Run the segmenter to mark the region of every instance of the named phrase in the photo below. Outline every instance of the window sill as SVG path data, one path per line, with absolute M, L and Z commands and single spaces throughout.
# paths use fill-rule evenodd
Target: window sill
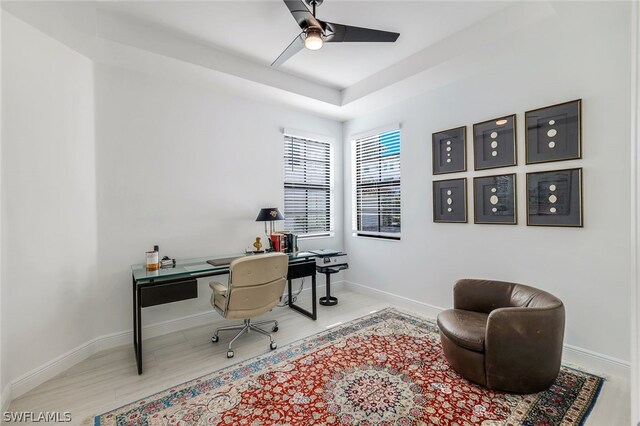
M 303 236 L 298 236 L 298 240 L 301 241 L 311 240 L 318 239 L 322 239 L 331 238 L 335 237 L 335 234 L 336 233 L 332 232 L 328 234 L 317 235 Z
M 380 241 L 401 242 L 401 236 L 395 237 L 381 236 L 373 235 L 369 235 L 356 233 L 352 233 L 352 237 L 357 238 L 367 239 Z

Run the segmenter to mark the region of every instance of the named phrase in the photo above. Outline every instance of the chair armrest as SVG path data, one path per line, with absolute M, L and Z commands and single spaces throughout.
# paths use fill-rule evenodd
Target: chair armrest
M 225 285 L 219 282 L 211 282 L 210 281 L 209 286 L 214 292 L 226 293 L 228 291 L 228 287 Z
M 491 312 L 488 317 L 485 344 L 485 368 L 488 387 L 500 388 L 517 392 L 526 392 L 531 388 L 542 389 L 551 385 L 559 372 L 562 354 L 565 319 L 564 305 L 535 308 L 519 307 L 500 308 Z
M 228 290 L 228 286 L 218 282 L 210 282 L 209 286 L 212 290 L 211 298 L 210 301 L 212 306 L 222 314 L 225 315 L 227 310 L 228 302 L 228 296 L 227 298 Z

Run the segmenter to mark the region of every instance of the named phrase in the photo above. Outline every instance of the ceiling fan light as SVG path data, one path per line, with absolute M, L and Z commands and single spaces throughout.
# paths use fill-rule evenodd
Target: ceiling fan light
M 323 45 L 323 41 L 321 37 L 321 30 L 314 28 L 308 28 L 306 36 L 304 43 L 306 48 L 310 50 L 319 50 Z

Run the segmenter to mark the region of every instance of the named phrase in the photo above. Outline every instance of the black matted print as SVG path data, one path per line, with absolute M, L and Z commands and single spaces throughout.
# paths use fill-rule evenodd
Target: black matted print
M 526 132 L 526 164 L 577 159 L 581 158 L 581 100 L 573 101 L 525 112 Z
M 482 177 L 474 177 L 474 223 L 479 224 L 517 224 L 516 199 L 516 174 L 503 175 Z
M 527 225 L 536 226 L 556 226 L 583 227 L 582 206 L 582 168 L 532 173 L 527 173 Z
M 450 180 L 436 181 L 433 182 L 433 218 L 434 222 L 451 223 L 467 223 L 467 200 L 466 193 L 467 179 L 464 178 Z
M 517 165 L 516 154 L 516 114 L 499 118 L 480 123 L 474 124 L 473 129 L 474 153 L 474 169 L 478 170 L 502 167 L 513 166 Z
M 434 133 L 432 136 L 432 153 L 433 175 L 466 171 L 466 126 L 465 126 Z

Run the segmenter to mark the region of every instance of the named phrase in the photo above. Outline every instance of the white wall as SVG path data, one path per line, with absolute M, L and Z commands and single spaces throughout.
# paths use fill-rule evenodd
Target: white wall
M 640 198 L 638 192 L 640 185 L 640 174 L 638 168 L 640 161 L 640 151 L 637 146 L 640 139 L 640 51 L 640 9 L 637 2 L 633 2 L 631 10 L 631 33 L 632 37 L 631 48 L 631 148 L 630 162 L 632 174 L 630 195 L 631 207 L 631 275 L 632 279 L 630 296 L 631 306 L 631 332 L 630 336 L 631 350 L 631 424 L 638 424 L 640 420 L 640 403 L 638 395 L 640 395 L 640 341 L 639 337 L 640 327 L 640 279 L 639 270 L 640 262 L 638 246 L 639 240 Z
M 264 225 L 254 221 L 260 208 L 272 206 L 283 207 L 283 127 L 329 136 L 339 143 L 342 138 L 341 123 L 217 93 L 211 90 L 106 66 L 98 66 L 96 72 L 96 108 L 98 211 L 98 263 L 100 319 L 96 335 L 131 329 L 131 279 L 130 264 L 144 262 L 144 252 L 158 243 L 161 254 L 177 258 L 220 255 L 241 252 L 252 244 L 256 236 L 264 236 Z M 211 312 L 209 278 L 200 281 L 198 300 L 144 309 L 144 325 L 202 312 Z M 301 248 L 318 247 L 342 248 L 342 155 L 339 146 L 336 150 L 336 233 L 334 237 L 301 242 Z
M 629 361 L 630 211 L 629 193 L 630 87 L 629 56 L 630 48 L 629 3 L 554 3 L 556 15 L 492 45 L 490 49 L 457 59 L 442 67 L 474 66 L 478 73 L 407 101 L 345 124 L 345 221 L 351 217 L 350 160 L 349 135 L 396 122 L 402 123 L 402 241 L 394 242 L 353 237 L 347 228 L 345 246 L 350 255 L 351 267 L 345 276 L 348 281 L 393 293 L 440 307 L 452 306 L 452 284 L 461 277 L 491 278 L 520 282 L 547 290 L 561 298 L 566 305 L 567 317 L 565 343 L 622 360 Z M 468 125 L 468 172 L 437 176 L 436 180 L 461 177 L 469 178 L 468 192 L 473 177 L 517 172 L 518 226 L 473 224 L 472 196 L 468 197 L 470 224 L 433 224 L 432 212 L 431 134 L 435 131 Z M 578 98 L 583 98 L 583 160 L 524 166 L 524 111 Z M 527 227 L 525 209 L 525 173 L 571 167 L 584 167 L 584 229 Z M 473 172 L 471 124 L 517 112 L 518 167 Z
M 144 252 L 159 243 L 162 253 L 178 258 L 239 253 L 265 232 L 262 224 L 254 221 L 261 206 L 283 206 L 283 127 L 328 136 L 339 144 L 342 139 L 342 123 L 219 93 L 215 90 L 94 63 L 4 11 L 2 21 L 3 140 L 2 145 L 2 263 L 2 285 L 2 385 L 20 382 L 14 397 L 79 357 L 86 356 L 96 347 L 82 347 L 98 337 L 131 331 L 131 278 L 129 264 L 144 262 Z M 200 283 L 200 299 L 145 309 L 144 324 L 148 325 L 210 311 L 208 279 Z M 342 153 L 339 146 L 334 148 L 336 164 L 336 232 L 334 237 L 301 241 L 300 248 L 342 247 Z M 71 351 L 79 351 L 54 369 L 46 366 Z
M 2 217 L 3 313 L 2 324 L 5 350 L 2 356 L 5 367 L 3 384 L 95 337 L 93 327 L 96 298 L 96 263 L 97 241 L 96 209 L 93 69 L 91 61 L 4 12 L 2 18 L 2 169 Z
M 4 411 L 5 407 L 9 398 L 9 391 L 4 389 L 8 386 L 5 372 L 6 368 L 7 352 L 7 346 L 4 341 L 6 334 L 4 330 L 6 323 L 3 317 L 3 310 L 4 298 L 2 297 L 4 290 L 4 271 L 2 267 L 2 224 L 0 219 L 0 411 Z M 2 198 L 1 196 L 2 192 L 1 160 L 2 156 L 2 104 L 0 101 L 0 212 L 1 214 Z M 2 24 L 4 12 L 0 8 L 0 47 L 2 44 Z M 0 100 L 2 97 L 2 59 L 0 56 Z

